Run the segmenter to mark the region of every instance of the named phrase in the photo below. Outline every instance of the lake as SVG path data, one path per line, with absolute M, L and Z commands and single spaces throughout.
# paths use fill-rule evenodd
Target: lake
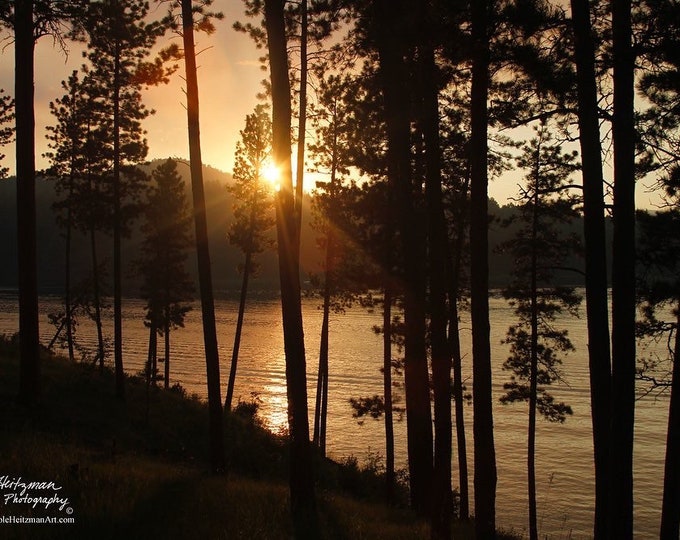
M 557 325 L 568 329 L 576 351 L 564 359 L 564 382 L 553 386 L 551 392 L 558 401 L 564 401 L 572 406 L 574 413 L 563 425 L 539 421 L 537 436 L 537 489 L 539 534 L 552 540 L 592 537 L 594 486 L 585 315 L 584 307 L 581 319 L 563 318 Z M 382 421 L 369 419 L 359 426 L 353 417 L 348 398 L 382 394 L 382 338 L 373 332 L 372 327 L 381 324 L 381 314 L 354 307 L 342 314 L 331 315 L 329 369 L 328 455 L 337 459 L 353 455 L 363 462 L 370 452 L 384 454 L 384 426 Z M 502 405 L 498 400 L 510 375 L 501 368 L 509 349 L 501 342 L 508 327 L 513 321 L 513 311 L 502 298 L 491 298 L 491 340 L 493 360 L 494 418 L 498 473 L 497 522 L 500 527 L 527 533 L 526 457 L 527 406 L 523 404 Z M 271 430 L 276 431 L 286 427 L 285 364 L 279 300 L 270 296 L 252 294 L 246 311 L 234 397 L 249 401 L 254 396 L 261 400 L 260 413 Z M 657 538 L 660 517 L 668 399 L 657 395 L 637 400 L 636 409 L 635 444 L 635 539 Z M 187 316 L 186 327 L 172 333 L 171 354 L 171 384 L 178 382 L 191 393 L 206 397 L 202 334 L 199 305 Z M 144 301 L 128 299 L 123 303 L 124 355 L 125 368 L 130 373 L 142 372 L 147 353 L 148 331 L 143 325 Z M 322 312 L 315 299 L 304 299 L 304 315 L 310 412 L 313 411 Z M 224 397 L 229 370 L 238 305 L 237 300 L 216 300 L 216 314 Z M 0 333 L 12 334 L 18 330 L 18 310 L 16 293 L 0 291 Z M 48 323 L 47 314 L 58 309 L 61 301 L 55 297 L 42 297 L 41 302 L 41 341 L 47 344 L 56 330 Z M 461 324 L 466 385 L 471 390 L 470 324 L 467 318 Z M 397 467 L 406 467 L 406 425 L 404 420 L 395 425 Z M 82 320 L 77 337 L 83 345 L 94 348 L 94 325 Z M 467 405 L 465 411 L 470 479 L 472 483 L 472 406 Z M 108 309 L 105 324 L 106 336 L 112 335 L 111 313 Z M 454 487 L 458 486 L 456 457 L 454 453 Z

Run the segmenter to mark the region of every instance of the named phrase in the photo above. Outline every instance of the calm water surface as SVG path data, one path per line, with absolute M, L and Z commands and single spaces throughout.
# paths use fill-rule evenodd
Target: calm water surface
M 543 539 L 591 538 L 594 497 L 592 443 L 584 319 L 565 319 L 559 324 L 567 329 L 576 349 L 564 362 L 565 382 L 552 387 L 555 398 L 571 405 L 575 413 L 562 426 L 539 421 L 537 440 L 537 478 L 539 530 Z M 370 451 L 384 455 L 384 433 L 382 421 L 367 420 L 363 425 L 357 425 L 348 402 L 349 397 L 382 395 L 382 339 L 371 330 L 373 326 L 381 323 L 381 315 L 354 308 L 341 315 L 332 315 L 330 327 L 328 453 L 338 459 L 352 455 L 363 461 Z M 513 319 L 512 311 L 503 299 L 491 298 L 491 336 L 494 376 L 494 423 L 498 470 L 497 519 L 500 527 L 526 533 L 527 507 L 526 482 L 526 404 L 502 405 L 497 401 L 508 375 L 500 368 L 509 351 L 500 343 Z M 256 394 L 261 401 L 260 411 L 271 430 L 286 428 L 285 365 L 279 300 L 253 295 L 246 312 L 234 397 L 249 400 Z M 664 397 L 647 397 L 636 404 L 635 461 L 635 538 L 658 538 L 668 400 Z M 206 397 L 200 311 L 197 307 L 187 315 L 186 326 L 172 334 L 171 383 L 179 382 L 190 392 Z M 124 359 L 127 372 L 138 373 L 144 368 L 149 332 L 143 325 L 143 301 L 127 299 L 124 303 Z M 305 331 L 310 412 L 313 411 L 321 316 L 316 300 L 304 301 Z M 217 300 L 216 310 L 223 388 L 225 392 L 237 313 L 237 301 Z M 13 293 L 0 293 L 0 334 L 18 331 L 17 298 Z M 59 308 L 58 298 L 41 298 L 41 339 L 45 344 L 53 337 L 54 329 L 47 321 L 47 313 Z M 406 467 L 406 420 L 395 425 L 397 467 Z M 468 390 L 472 387 L 469 321 L 463 321 L 463 351 Z M 470 477 L 472 482 L 472 406 L 465 407 Z M 94 347 L 94 326 L 82 321 L 78 338 L 84 344 Z M 105 332 L 111 336 L 110 312 Z M 457 470 L 454 454 L 454 476 Z

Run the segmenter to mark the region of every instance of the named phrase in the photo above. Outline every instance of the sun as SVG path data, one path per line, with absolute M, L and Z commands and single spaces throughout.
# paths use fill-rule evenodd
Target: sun
M 269 183 L 278 191 L 280 184 L 280 170 L 275 164 L 270 161 L 264 163 L 260 169 L 261 177 Z

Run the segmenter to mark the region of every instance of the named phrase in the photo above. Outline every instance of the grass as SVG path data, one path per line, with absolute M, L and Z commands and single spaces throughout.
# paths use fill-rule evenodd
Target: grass
M 18 362 L 15 344 L 0 337 L 0 476 L 56 483 L 60 497 L 68 497 L 74 524 L 0 524 L 0 537 L 11 539 L 156 539 L 292 539 L 287 482 L 288 461 L 285 437 L 271 434 L 260 426 L 253 407 L 244 406 L 241 414 L 228 415 L 225 420 L 229 473 L 221 477 L 208 474 L 208 418 L 206 405 L 177 391 L 148 390 L 141 379 L 127 378 L 125 401 L 113 397 L 114 381 L 112 373 L 81 364 L 73 364 L 59 357 L 46 355 L 42 363 L 42 400 L 30 411 L 17 405 Z M 373 469 L 364 470 L 351 458 L 343 464 L 321 459 L 316 463 L 319 513 L 325 539 L 429 539 L 429 526 L 412 515 L 403 502 L 390 506 L 381 503 L 381 480 Z M 63 510 L 8 506 L 0 498 L 0 518 L 14 514 L 26 517 L 68 516 Z M 456 538 L 473 538 L 469 524 L 457 526 Z

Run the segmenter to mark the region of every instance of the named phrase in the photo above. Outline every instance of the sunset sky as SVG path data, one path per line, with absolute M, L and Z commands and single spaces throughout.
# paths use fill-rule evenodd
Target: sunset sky
M 215 0 L 213 8 L 223 12 L 224 20 L 216 22 L 217 30 L 212 36 L 197 34 L 197 50 L 203 50 L 198 59 L 203 163 L 224 171 L 231 172 L 235 147 L 246 117 L 258 102 L 256 95 L 262 88 L 260 81 L 269 75 L 261 70 L 258 59 L 262 52 L 256 49 L 249 37 L 232 29 L 233 22 L 244 21 L 243 4 L 237 0 Z M 173 157 L 188 158 L 188 145 L 181 65 L 169 85 L 146 90 L 143 95 L 145 105 L 157 112 L 144 122 L 149 142 L 149 159 Z M 55 122 L 49 111 L 48 103 L 64 94 L 60 84 L 74 69 L 79 69 L 83 61 L 77 44 L 69 43 L 70 50 L 68 56 L 54 46 L 50 37 L 43 37 L 36 46 L 35 100 L 36 122 L 36 157 L 38 169 L 48 165 L 42 155 L 48 150 L 44 127 Z M 14 51 L 11 43 L 3 42 L 4 48 L 0 50 L 0 88 L 13 95 L 14 79 Z M 516 193 L 522 173 L 516 171 L 490 183 L 489 193 L 502 204 Z M 637 206 L 645 208 L 652 206 L 659 199 L 647 191 L 644 183 L 638 183 Z M 14 148 L 9 145 L 0 151 L 7 156 L 3 165 L 10 168 L 10 175 L 14 172 Z M 159 45 L 163 46 L 181 38 L 167 35 Z M 159 9 L 158 17 L 164 12 Z
M 258 58 L 261 54 L 244 34 L 235 32 L 231 27 L 234 21 L 244 19 L 241 1 L 215 0 L 214 7 L 224 13 L 225 19 L 217 22 L 217 31 L 211 36 L 197 34 L 197 50 L 204 50 L 198 59 L 201 118 L 202 149 L 204 163 L 229 172 L 232 167 L 235 147 L 246 116 L 257 103 L 256 93 L 261 89 L 260 82 L 266 75 L 259 67 Z M 188 157 L 188 147 L 182 76 L 183 64 L 168 85 L 147 90 L 143 95 L 145 104 L 157 112 L 144 122 L 150 147 L 149 159 L 172 157 Z M 47 164 L 42 155 L 47 149 L 45 126 L 55 123 L 47 103 L 64 94 L 60 84 L 74 69 L 79 69 L 83 61 L 77 44 L 68 43 L 70 50 L 68 56 L 55 47 L 49 37 L 43 37 L 36 46 L 35 93 L 36 128 L 36 158 L 39 169 Z M 11 44 L 0 51 L 0 88 L 13 95 L 14 79 L 14 52 Z M 7 155 L 4 165 L 14 172 L 14 152 L 11 145 L 1 151 Z M 160 45 L 164 45 L 181 38 L 168 35 Z

